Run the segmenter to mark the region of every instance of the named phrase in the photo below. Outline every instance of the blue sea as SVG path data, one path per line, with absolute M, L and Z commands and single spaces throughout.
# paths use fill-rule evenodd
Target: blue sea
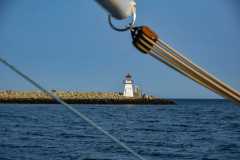
M 148 160 L 187 160 L 191 159 L 198 160 L 240 160 L 240 107 L 224 100 L 176 100 L 177 105 L 77 105 L 72 105 L 78 110 L 94 121 Z M 0 104 L 0 159 L 3 160 L 108 160 L 134 160 L 134 157 L 82 120 L 74 115 L 61 105 L 31 104 Z

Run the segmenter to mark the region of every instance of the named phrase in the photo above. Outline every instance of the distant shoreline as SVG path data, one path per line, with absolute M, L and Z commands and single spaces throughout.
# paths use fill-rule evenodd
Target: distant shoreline
M 137 104 L 142 105 L 140 104 L 163 105 L 176 104 L 174 100 L 158 98 L 159 97 L 150 96 L 146 96 L 130 97 L 132 98 L 125 97 L 119 93 L 113 92 L 75 92 L 57 91 L 52 92 L 62 99 L 66 102 L 70 104 Z M 43 93 L 38 91 L 0 91 L 0 104 L 7 104 L 5 103 L 14 104 L 59 104 L 55 100 Z

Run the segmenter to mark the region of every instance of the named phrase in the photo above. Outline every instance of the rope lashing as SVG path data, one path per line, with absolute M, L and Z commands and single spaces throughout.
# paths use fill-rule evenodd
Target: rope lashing
M 214 76 L 210 74 L 206 71 L 192 62 L 187 58 L 164 42 L 160 39 L 159 39 L 157 34 L 148 27 L 146 26 L 139 27 L 134 27 L 131 29 L 131 33 L 133 40 L 133 45 L 140 51 L 146 54 L 148 54 L 167 65 L 173 69 L 179 72 L 189 78 L 193 80 L 201 85 L 223 97 L 232 101 L 239 105 L 240 105 L 240 93 L 236 90 L 231 87 L 218 79 Z

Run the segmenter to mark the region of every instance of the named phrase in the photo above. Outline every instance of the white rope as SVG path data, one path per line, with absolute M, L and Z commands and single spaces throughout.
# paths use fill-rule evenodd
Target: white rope
M 78 111 L 70 105 L 65 102 L 57 96 L 54 94 L 48 91 L 38 83 L 30 78 L 30 77 L 23 73 L 14 66 L 8 63 L 7 61 L 0 57 L 0 62 L 1 62 L 6 66 L 23 78 L 37 88 L 46 94 L 51 97 L 64 106 L 68 109 L 73 113 L 85 121 L 93 127 L 101 132 L 108 137 L 117 144 L 121 147 L 123 148 L 130 153 L 135 157 L 138 159 L 142 160 L 146 160 L 145 159 L 125 144 L 112 135 L 108 132 L 103 129 L 103 128 L 99 126 L 93 121 L 87 117 L 82 113 Z
M 156 43 L 146 37 L 144 38 L 146 38 L 154 44 L 151 51 L 150 50 L 150 55 L 164 63 L 193 80 L 216 93 L 221 95 L 226 98 L 230 99 L 237 104 L 240 104 L 240 96 L 239 92 L 227 85 L 210 74 L 206 71 L 190 61 L 190 60 L 186 58 L 178 52 L 162 41 L 158 40 Z
M 188 65 L 201 74 L 205 76 L 215 83 L 227 90 L 238 97 L 240 97 L 240 95 L 238 91 L 233 88 L 232 88 L 228 85 L 220 80 L 216 78 L 215 77 L 215 76 L 209 73 L 205 70 L 199 66 L 195 64 L 190 60 L 184 56 L 182 54 L 171 47 L 166 43 L 159 39 L 157 42 L 158 46 L 166 50 L 175 56 L 184 63 Z

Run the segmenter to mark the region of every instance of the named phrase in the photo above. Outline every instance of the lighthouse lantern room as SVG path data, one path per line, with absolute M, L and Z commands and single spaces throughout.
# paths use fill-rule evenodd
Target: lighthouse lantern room
M 134 97 L 134 89 L 132 77 L 130 74 L 128 74 L 125 76 L 125 80 L 123 82 L 124 86 L 124 90 L 123 95 L 126 97 Z

